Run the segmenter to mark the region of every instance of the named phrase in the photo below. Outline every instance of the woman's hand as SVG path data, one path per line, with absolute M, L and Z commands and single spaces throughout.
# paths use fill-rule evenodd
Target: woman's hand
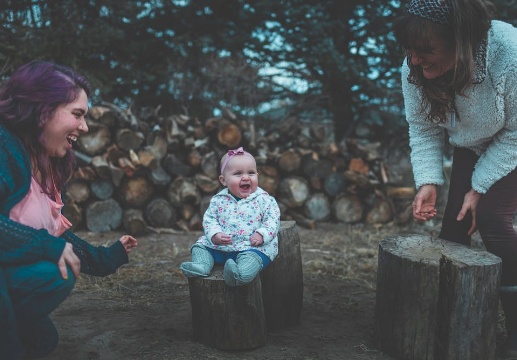
M 251 245 L 256 247 L 262 245 L 264 241 L 263 242 L 263 237 L 260 233 L 256 232 L 250 237 L 250 241 Z
M 461 209 L 457 216 L 457 221 L 462 221 L 469 210 L 472 215 L 472 224 L 468 232 L 468 236 L 472 235 L 477 229 L 476 220 L 476 211 L 477 205 L 481 196 L 481 194 L 476 191 L 472 189 L 465 195 L 463 204 Z
M 218 245 L 230 245 L 232 242 L 231 236 L 220 232 L 221 233 L 216 233 L 212 238 L 211 240 L 213 244 Z
M 77 256 L 73 251 L 73 247 L 71 243 L 66 243 L 65 247 L 58 262 L 58 267 L 63 279 L 68 279 L 67 265 L 70 267 L 75 277 L 79 277 L 80 271 L 80 260 Z
M 415 197 L 412 205 L 413 209 L 413 216 L 415 220 L 419 220 L 426 221 L 430 219 L 436 215 L 437 211 L 435 207 L 437 194 L 436 185 L 424 185 L 420 187 Z
M 133 237 L 129 235 L 123 235 L 119 240 L 123 245 L 128 255 L 131 250 L 131 249 L 137 246 L 137 240 Z

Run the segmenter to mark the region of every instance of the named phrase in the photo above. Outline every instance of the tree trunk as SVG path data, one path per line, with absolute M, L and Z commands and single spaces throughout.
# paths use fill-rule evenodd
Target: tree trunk
M 198 277 L 188 278 L 190 298 L 192 310 L 193 336 L 195 340 L 209 346 L 223 350 L 237 350 L 257 348 L 264 345 L 266 341 L 266 324 L 262 296 L 260 275 L 256 277 L 252 282 L 244 286 L 230 287 L 225 284 L 220 266 L 216 266 L 209 277 Z
M 480 360 L 495 359 L 496 339 L 496 329 L 498 314 L 499 285 L 501 261 L 498 257 L 485 251 L 476 250 L 451 242 L 420 235 L 407 235 L 390 237 L 381 241 L 379 246 L 376 305 L 375 311 L 376 321 L 376 334 L 380 350 L 399 359 L 459 359 Z
M 282 221 L 280 230 L 278 235 L 279 245 L 279 253 L 272 263 L 259 274 L 262 282 L 262 293 L 266 319 L 268 330 L 274 330 L 292 326 L 299 324 L 303 299 L 303 280 L 302 263 L 300 245 L 300 239 L 294 221 Z

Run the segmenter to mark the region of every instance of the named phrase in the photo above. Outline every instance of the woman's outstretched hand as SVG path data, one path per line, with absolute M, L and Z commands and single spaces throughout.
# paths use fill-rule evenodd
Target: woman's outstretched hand
M 138 245 L 137 241 L 138 240 L 133 237 L 129 235 L 123 235 L 119 240 L 123 245 L 128 255 L 131 250 L 131 249 L 137 246 Z
M 413 216 L 415 220 L 419 220 L 426 221 L 430 219 L 436 215 L 437 211 L 435 207 L 436 205 L 437 190 L 435 185 L 422 185 L 419 189 L 416 195 L 412 204 L 413 210 Z

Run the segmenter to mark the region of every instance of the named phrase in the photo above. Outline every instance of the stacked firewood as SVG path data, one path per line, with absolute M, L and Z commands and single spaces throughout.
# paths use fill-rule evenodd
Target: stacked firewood
M 68 185 L 65 214 L 75 227 L 100 232 L 123 228 L 126 232 L 137 235 L 147 231 L 164 232 L 200 230 L 203 215 L 213 194 L 222 189 L 218 180 L 220 159 L 227 150 L 242 146 L 256 157 L 259 175 L 259 185 L 276 198 L 280 206 L 283 220 L 295 220 L 299 225 L 314 229 L 318 221 L 335 221 L 349 223 L 365 222 L 373 224 L 390 222 L 405 223 L 410 219 L 410 205 L 414 192 L 413 187 L 398 185 L 394 170 L 398 161 L 386 162 L 381 144 L 358 139 L 348 139 L 338 145 L 329 140 L 323 125 L 300 122 L 295 116 L 277 123 L 257 124 L 251 119 L 240 119 L 230 111 L 224 111 L 221 116 L 203 120 L 187 115 L 160 116 L 157 109 L 136 114 L 130 109 L 124 110 L 109 102 L 91 108 L 88 114 L 89 132 L 79 138 L 75 151 L 79 166 Z

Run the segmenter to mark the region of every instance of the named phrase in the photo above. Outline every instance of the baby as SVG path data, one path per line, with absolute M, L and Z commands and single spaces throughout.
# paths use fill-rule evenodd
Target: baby
M 209 276 L 214 264 L 225 264 L 223 273 L 226 284 L 230 286 L 239 286 L 251 282 L 261 270 L 268 266 L 278 253 L 278 239 L 277 235 L 280 224 L 280 210 L 274 198 L 258 186 L 258 174 L 255 158 L 241 147 L 236 150 L 230 150 L 221 158 L 221 174 L 218 179 L 225 188 L 213 196 L 203 218 L 203 225 L 204 233 L 191 248 L 192 261 L 182 263 L 180 267 L 186 277 Z

